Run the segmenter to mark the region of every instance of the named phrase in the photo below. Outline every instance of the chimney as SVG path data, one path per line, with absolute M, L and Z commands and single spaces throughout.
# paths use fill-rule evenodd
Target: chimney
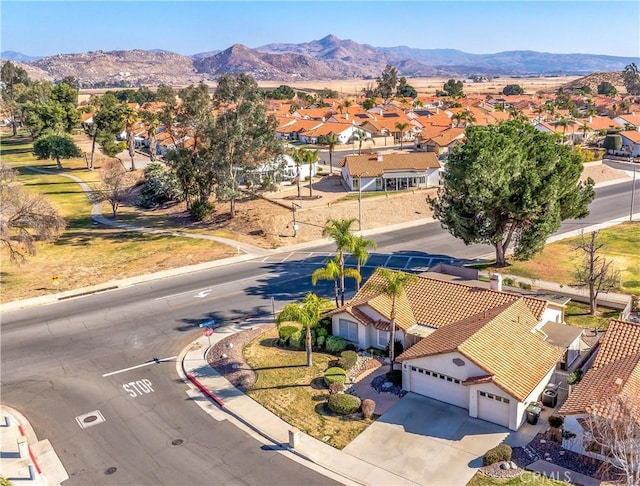
M 592 123 L 593 121 L 593 117 L 591 116 L 590 115 L 588 119 L 589 123 Z
M 377 154 L 377 161 L 380 162 L 384 159 L 383 158 L 382 152 L 378 151 Z
M 345 115 L 345 119 L 348 120 L 349 119 L 349 115 L 347 112 Z
M 436 114 L 439 114 L 439 110 L 440 111 L 438 107 L 436 107 Z
M 497 291 L 502 292 L 502 276 L 499 274 L 495 273 L 491 275 L 490 280 L 490 288 Z
M 322 122 L 326 122 L 326 118 L 324 117 L 322 117 Z

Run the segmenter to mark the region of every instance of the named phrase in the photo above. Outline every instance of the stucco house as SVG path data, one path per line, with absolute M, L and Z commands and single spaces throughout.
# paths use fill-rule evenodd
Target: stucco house
M 342 176 L 348 188 L 353 191 L 396 191 L 401 189 L 434 187 L 439 185 L 439 174 L 441 166 L 434 153 L 420 152 L 378 152 L 374 154 L 349 155 L 340 162 L 342 169 Z
M 640 157 L 640 129 L 636 130 L 630 131 L 623 131 L 619 132 L 622 140 L 622 150 L 629 153 L 632 157 Z
M 634 420 L 640 425 L 640 323 L 636 323 L 618 320 L 612 320 L 602 340 L 592 365 L 557 413 L 565 417 L 564 427 L 566 432 L 562 445 L 566 449 L 602 460 L 608 460 L 593 442 L 588 419 L 590 413 L 613 420 L 617 417 L 609 417 L 611 401 L 620 400 L 628 410 L 629 416 L 624 419 Z
M 527 404 L 537 401 L 557 369 L 577 358 L 581 329 L 564 325 L 564 305 L 533 297 L 517 295 L 502 291 L 500 278 L 492 279 L 491 288 L 484 288 L 419 274 L 417 280 L 408 284 L 396 303 L 396 338 L 403 343 L 405 351 L 396 359 L 402 364 L 403 388 L 467 409 L 471 417 L 481 418 L 515 430 L 524 422 Z M 375 272 L 349 303 L 331 312 L 333 332 L 363 349 L 373 348 L 384 349 L 389 344 L 391 299 L 377 290 L 382 278 Z

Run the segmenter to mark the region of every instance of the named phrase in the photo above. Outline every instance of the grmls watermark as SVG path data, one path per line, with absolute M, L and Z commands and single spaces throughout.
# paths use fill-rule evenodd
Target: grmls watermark
M 537 483 L 544 479 L 549 480 L 561 481 L 569 483 L 573 483 L 572 476 L 572 471 L 565 470 L 565 471 L 534 472 L 530 471 L 525 471 L 521 473 L 520 477 L 520 481 L 522 484 Z

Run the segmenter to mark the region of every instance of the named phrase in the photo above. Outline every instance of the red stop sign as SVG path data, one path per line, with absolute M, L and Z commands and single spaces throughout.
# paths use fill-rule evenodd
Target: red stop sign
M 208 328 L 203 331 L 204 336 L 211 336 L 213 333 L 213 329 L 209 328 Z

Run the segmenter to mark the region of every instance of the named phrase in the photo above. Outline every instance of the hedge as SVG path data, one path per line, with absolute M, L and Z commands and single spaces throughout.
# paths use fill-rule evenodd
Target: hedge
M 337 367 L 332 367 L 327 369 L 324 373 L 324 381 L 327 386 L 329 386 L 334 383 L 338 383 L 344 385 L 346 378 L 346 373 L 344 369 Z
M 357 363 L 358 356 L 356 352 L 351 350 L 347 350 L 342 352 L 338 361 L 338 366 L 343 369 L 347 371 L 354 367 Z
M 347 345 L 347 341 L 340 337 L 336 336 L 327 336 L 325 343 L 325 348 L 327 352 L 332 353 L 339 353 L 345 350 Z
M 361 400 L 356 396 L 348 394 L 335 394 L 329 396 L 328 403 L 329 409 L 335 413 L 342 414 L 349 414 L 354 413 L 358 411 L 361 405 Z
M 282 346 L 287 346 L 289 342 L 289 339 L 291 335 L 299 331 L 299 328 L 294 326 L 283 326 L 278 329 L 279 337 L 279 344 Z
M 505 461 L 511 461 L 512 455 L 512 450 L 510 446 L 503 444 L 501 444 L 487 451 L 483 457 L 483 465 L 486 466 L 500 462 Z

